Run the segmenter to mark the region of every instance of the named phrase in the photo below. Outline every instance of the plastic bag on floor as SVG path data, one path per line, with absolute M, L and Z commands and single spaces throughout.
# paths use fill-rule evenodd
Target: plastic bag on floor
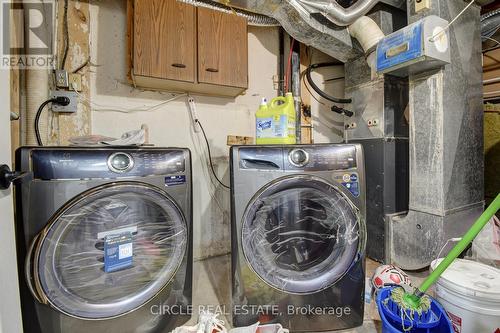
M 193 326 L 182 326 L 178 327 L 171 332 L 174 333 L 226 333 L 227 331 L 224 325 L 224 321 L 217 318 L 219 314 L 214 314 L 207 312 L 202 312 L 199 316 L 198 323 Z
M 472 244 L 471 252 L 472 259 L 492 266 L 496 268 L 500 268 L 500 220 L 496 216 L 492 216 L 494 217 L 485 226 L 481 232 L 477 235 Z

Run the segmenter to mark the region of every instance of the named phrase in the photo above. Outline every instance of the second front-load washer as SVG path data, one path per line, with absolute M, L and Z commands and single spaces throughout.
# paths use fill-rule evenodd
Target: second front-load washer
M 324 331 L 345 329 L 360 326 L 363 321 L 365 270 L 365 216 L 364 165 L 362 147 L 356 144 L 325 145 L 258 146 L 235 146 L 231 150 L 232 232 L 232 277 L 233 325 L 238 326 L 251 325 L 257 321 L 279 323 L 292 331 Z

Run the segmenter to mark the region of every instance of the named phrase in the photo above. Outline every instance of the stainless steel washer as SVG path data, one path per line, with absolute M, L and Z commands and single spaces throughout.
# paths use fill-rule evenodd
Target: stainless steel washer
M 232 209 L 232 274 L 233 322 L 235 326 L 249 325 L 255 322 L 278 322 L 292 331 L 322 331 L 352 328 L 363 323 L 365 268 L 365 181 L 362 145 L 351 144 L 339 145 L 322 145 L 250 146 L 234 146 L 231 151 Z
M 18 149 L 16 163 L 19 171 L 29 172 L 32 176 L 16 187 L 19 270 L 21 283 L 24 332 L 163 332 L 186 322 L 190 317 L 192 286 L 192 190 L 190 153 L 188 149 L 168 148 L 107 148 L 27 147 Z

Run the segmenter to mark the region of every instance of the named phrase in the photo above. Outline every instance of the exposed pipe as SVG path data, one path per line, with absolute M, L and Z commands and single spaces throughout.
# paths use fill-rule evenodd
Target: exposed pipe
M 295 42 L 292 49 L 291 82 L 291 89 L 294 99 L 294 105 L 296 117 L 296 142 L 300 144 L 301 142 L 301 135 L 302 129 L 301 124 L 301 98 L 300 75 L 300 42 Z
M 278 63 L 279 61 L 278 68 L 278 96 L 283 96 L 285 95 L 284 86 L 285 70 L 284 55 L 284 47 L 285 49 L 284 40 L 284 29 L 280 27 L 279 30 L 279 54 Z
M 379 0 L 359 0 L 354 4 L 348 8 L 344 8 L 335 1 L 334 0 L 326 2 L 322 1 L 302 0 L 293 0 L 298 2 L 311 11 L 318 11 L 335 24 L 341 26 L 347 26 L 353 23 L 361 16 L 365 15 Z
M 311 64 L 307 69 L 306 68 L 305 75 L 306 79 L 310 87 L 317 93 L 322 97 L 332 102 L 342 104 L 347 104 L 352 102 L 352 100 L 350 99 L 340 98 L 334 97 L 329 95 L 323 91 L 316 85 L 312 79 L 311 75 L 311 71 L 314 69 L 333 66 L 333 65 L 337 65 L 336 63 L 328 62 L 324 63 Z
M 37 110 L 42 103 L 47 100 L 49 89 L 49 69 L 37 69 L 29 68 L 25 71 L 26 107 L 25 117 L 26 139 L 26 144 L 31 145 L 36 145 L 37 143 L 34 127 Z M 41 135 L 44 141 L 48 142 L 48 129 L 49 117 L 47 112 L 40 120 Z M 29 22 L 29 11 L 25 9 L 24 14 L 25 18 L 24 23 L 24 28 L 25 40 L 28 40 L 30 31 Z M 39 28 L 46 29 L 43 34 L 47 36 L 49 35 L 50 27 L 48 26 L 49 22 L 47 22 Z M 41 3 L 44 1 L 37 1 L 37 3 Z M 54 22 L 50 22 L 51 25 Z

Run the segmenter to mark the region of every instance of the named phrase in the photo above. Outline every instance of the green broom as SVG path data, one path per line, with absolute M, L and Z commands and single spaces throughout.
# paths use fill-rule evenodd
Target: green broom
M 411 293 L 405 292 L 403 288 L 395 288 L 390 297 L 400 308 L 405 313 L 410 313 L 410 317 L 413 318 L 415 313 L 421 314 L 428 311 L 430 304 L 430 299 L 425 294 L 429 287 L 435 283 L 442 274 L 457 257 L 463 252 L 493 216 L 500 208 L 500 193 L 467 232 L 463 237 L 453 248 L 430 275 L 426 278 L 424 282 Z

